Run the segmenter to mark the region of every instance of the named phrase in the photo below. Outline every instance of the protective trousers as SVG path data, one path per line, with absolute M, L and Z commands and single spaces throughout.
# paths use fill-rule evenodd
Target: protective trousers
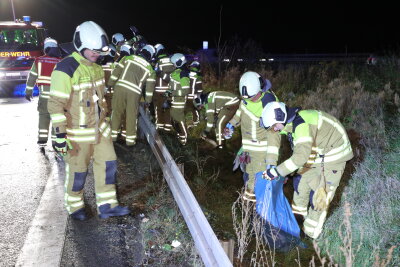
M 183 145 L 185 145 L 187 141 L 187 132 L 185 122 L 185 116 L 184 112 L 185 102 L 186 97 L 176 97 L 176 95 L 173 99 L 170 112 L 174 127 L 177 132 L 179 141 Z
M 185 108 L 185 114 L 189 113 L 191 118 L 193 122 L 193 126 L 197 126 L 199 124 L 200 120 L 199 112 L 198 111 L 194 106 L 193 101 L 193 97 L 188 97 L 186 101 Z
M 140 95 L 134 92 L 120 87 L 116 87 L 113 94 L 112 103 L 112 107 L 113 109 L 111 119 L 112 138 L 115 142 L 123 120 L 124 113 L 126 117 L 126 145 L 131 146 L 136 143 L 137 123 L 138 108 L 140 99 Z
M 221 146 L 224 139 L 223 136 L 223 132 L 226 125 L 234 115 L 239 106 L 239 104 L 235 105 L 227 106 L 221 109 L 217 116 L 216 125 L 215 123 L 216 129 L 216 139 L 218 146 Z
M 163 108 L 163 105 L 167 98 L 165 97 L 164 96 L 162 92 L 157 92 L 156 90 L 153 94 L 153 102 L 155 111 L 156 123 L 156 128 L 159 129 L 169 132 L 172 130 L 171 118 L 170 113 L 170 108 L 166 109 Z
M 51 122 L 50 115 L 47 108 L 48 98 L 39 97 L 37 110 L 39 114 L 38 133 L 38 143 L 47 143 L 48 139 L 50 122 Z M 53 129 L 52 131 L 52 140 L 56 139 L 55 138 L 55 135 Z
M 294 186 L 294 192 L 292 206 L 293 213 L 299 214 L 303 215 L 305 219 L 303 227 L 304 233 L 314 239 L 318 237 L 322 231 L 322 228 L 327 216 L 327 211 L 343 174 L 346 162 L 333 165 L 325 165 L 323 173 L 320 165 L 309 168 L 304 167 L 299 169 L 297 177 L 296 175 L 293 180 Z M 313 195 L 320 184 L 321 179 L 324 179 L 322 175 L 324 175 L 326 183 L 325 186 L 325 190 L 327 194 L 327 202 L 328 208 L 323 211 L 316 211 L 312 202 Z
M 117 165 L 116 156 L 111 138 L 105 138 L 101 135 L 99 144 L 72 143 L 73 150 L 68 151 L 65 161 L 66 170 L 65 191 L 65 205 L 67 210 L 70 214 L 84 207 L 83 192 L 89 165 L 91 158 L 93 158 L 93 167 L 95 191 L 98 212 L 100 206 L 106 204 L 110 204 L 112 208 L 118 205 L 116 193 L 116 175 Z
M 265 151 L 254 151 L 244 150 L 244 152 L 248 152 L 250 157 L 250 161 L 246 166 L 246 172 L 248 175 L 248 179 L 245 185 L 246 189 L 245 190 L 245 194 L 244 198 L 248 200 L 252 200 L 255 201 L 255 196 L 254 192 L 255 180 L 256 173 L 263 171 L 266 169 L 266 165 L 265 161 L 266 153 Z

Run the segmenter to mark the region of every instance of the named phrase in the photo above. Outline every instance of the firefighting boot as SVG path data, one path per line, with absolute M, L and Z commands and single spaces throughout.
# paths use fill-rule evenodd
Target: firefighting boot
M 82 208 L 74 212 L 70 215 L 72 219 L 73 218 L 75 220 L 83 221 L 87 219 L 87 215 L 84 209 L 85 208 Z
M 99 207 L 99 213 L 100 211 L 99 218 L 101 219 L 105 219 L 114 216 L 122 216 L 126 215 L 130 213 L 130 211 L 128 207 L 124 207 L 119 205 L 113 208 L 110 208 L 110 204 L 104 204 Z

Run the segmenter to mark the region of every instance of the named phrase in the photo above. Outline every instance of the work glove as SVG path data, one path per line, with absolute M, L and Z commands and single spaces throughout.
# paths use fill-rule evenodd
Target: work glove
M 59 134 L 55 135 L 58 137 L 55 140 L 54 148 L 55 148 L 57 152 L 64 156 L 67 154 L 67 151 L 73 149 L 70 140 L 67 139 L 65 133 L 61 133 L 63 134 Z
M 248 152 L 246 152 L 242 153 L 239 157 L 239 159 L 240 163 L 247 164 L 249 164 L 251 162 L 251 158 Z
M 234 126 L 232 124 L 228 123 L 227 122 L 225 129 L 224 127 L 224 132 L 223 134 L 225 139 L 227 140 L 231 138 L 232 138 L 232 137 L 234 130 Z
M 275 166 L 273 166 L 273 167 L 265 171 L 263 171 L 262 176 L 264 179 L 269 180 L 274 180 L 278 178 L 279 177 L 279 173 L 277 171 Z
M 318 187 L 313 196 L 312 203 L 313 201 L 314 210 L 319 211 L 323 211 L 327 210 L 328 206 L 327 195 L 326 191 L 324 187 Z
M 32 95 L 32 91 L 26 91 L 25 96 L 25 98 L 29 101 L 31 101 L 33 99 Z
M 203 139 L 208 138 L 208 135 L 210 133 L 204 130 L 200 133 L 200 137 Z
M 163 95 L 165 97 L 171 97 L 172 95 L 172 91 L 170 90 L 166 90 Z

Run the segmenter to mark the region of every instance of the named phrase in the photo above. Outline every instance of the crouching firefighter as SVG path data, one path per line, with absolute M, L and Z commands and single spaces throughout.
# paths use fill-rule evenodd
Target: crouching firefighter
M 248 71 L 241 76 L 239 83 L 239 88 L 242 100 L 238 109 L 233 117 L 226 126 L 224 130 L 225 139 L 231 138 L 235 128 L 241 125 L 242 146 L 243 154 L 238 156 L 245 165 L 245 171 L 244 175 L 245 185 L 244 199 L 252 202 L 256 202 L 254 191 L 256 173 L 264 170 L 267 165 L 276 165 L 278 160 L 281 136 L 277 133 L 266 131 L 260 124 L 260 119 L 263 108 L 266 104 L 273 101 L 277 101 L 277 98 L 271 89 L 265 89 L 265 81 L 257 72 Z
M 51 74 L 55 66 L 61 59 L 61 52 L 59 48 L 58 43 L 55 39 L 49 38 L 44 39 L 44 51 L 45 55 L 37 58 L 32 66 L 27 80 L 25 96 L 27 100 L 32 101 L 32 95 L 35 84 L 38 86 L 40 91 L 38 105 L 37 109 L 39 113 L 38 138 L 37 142 L 43 152 L 48 140 L 50 121 L 51 121 L 47 106 L 49 97 L 51 78 Z M 54 132 L 52 132 L 52 141 L 55 140 Z
M 353 154 L 350 142 L 345 129 L 337 119 L 327 113 L 317 110 L 301 110 L 298 108 L 288 108 L 284 103 L 278 102 L 272 102 L 266 105 L 262 113 L 262 122 L 264 127 L 273 131 L 287 135 L 288 139 L 292 146 L 293 152 L 291 157 L 276 167 L 270 168 L 264 172 L 263 177 L 270 180 L 277 178 L 279 176 L 285 176 L 297 170 L 297 175 L 293 178 L 294 192 L 292 207 L 293 213 L 301 215 L 305 218 L 303 226 L 304 233 L 310 237 L 315 239 L 319 236 L 326 218 L 329 205 L 333 198 L 342 176 L 347 161 L 353 158 Z
M 205 106 L 207 124 L 205 130 L 201 134 L 201 138 L 208 138 L 210 134 L 211 129 L 215 126 L 215 132 L 217 144 L 218 148 L 222 148 L 224 138 L 223 135 L 223 131 L 225 126 L 234 115 L 240 104 L 240 100 L 235 94 L 223 91 L 216 91 L 206 94 L 202 93 L 199 98 L 194 99 L 193 103 L 196 109 L 200 110 Z
M 121 216 L 130 213 L 128 208 L 119 205 L 116 192 L 116 175 L 117 165 L 116 156 L 111 138 L 111 129 L 106 112 L 104 73 L 101 66 L 95 63 L 101 55 L 105 55 L 109 52 L 107 35 L 101 27 L 92 21 L 87 21 L 77 26 L 73 39 L 74 48 L 77 50 L 57 64 L 51 76 L 51 84 L 48 108 L 54 129 L 57 137 L 55 147 L 64 157 L 66 170 L 65 189 L 65 207 L 73 219 L 85 220 L 87 216 L 84 208 L 83 191 L 90 162 L 93 158 L 93 170 L 95 182 L 95 190 L 97 209 L 100 218 L 107 218 L 111 216 Z

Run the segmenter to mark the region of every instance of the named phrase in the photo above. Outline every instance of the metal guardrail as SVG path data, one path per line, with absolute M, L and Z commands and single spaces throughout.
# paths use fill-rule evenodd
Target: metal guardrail
M 139 125 L 140 129 L 144 134 L 148 142 L 162 169 L 164 176 L 177 203 L 189 229 L 194 240 L 197 249 L 203 261 L 206 266 L 217 266 L 226 267 L 233 266 L 212 229 L 178 167 L 157 132 L 154 126 L 151 122 L 142 106 L 139 106 Z

